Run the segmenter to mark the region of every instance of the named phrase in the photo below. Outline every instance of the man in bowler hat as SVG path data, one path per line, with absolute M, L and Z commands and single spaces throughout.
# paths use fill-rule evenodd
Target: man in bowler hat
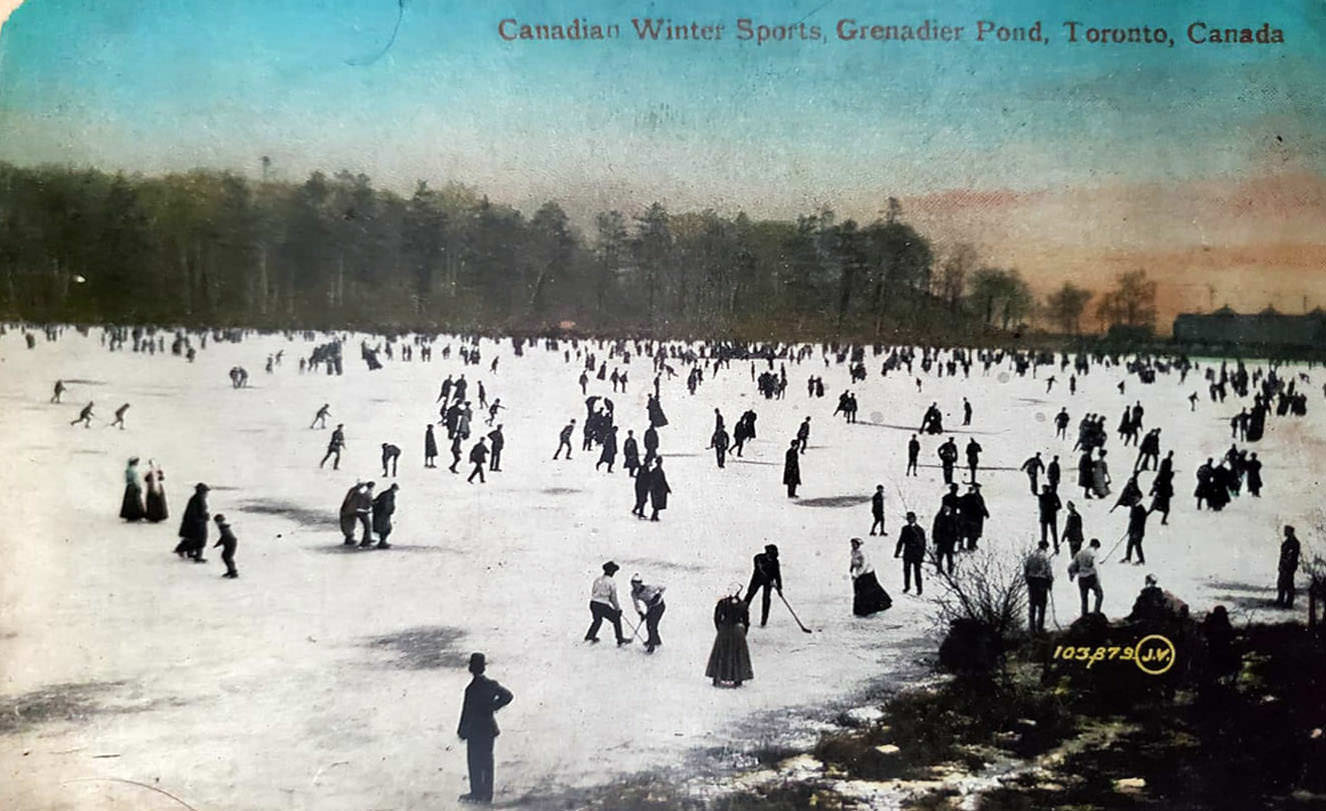
M 471 655 L 468 668 L 473 678 L 465 690 L 458 732 L 459 737 L 467 742 L 467 749 L 470 792 L 459 797 L 462 802 L 489 804 L 492 800 L 494 773 L 494 740 L 500 733 L 493 714 L 512 701 L 514 695 L 498 683 L 484 675 L 486 663 L 484 654 L 476 652 Z

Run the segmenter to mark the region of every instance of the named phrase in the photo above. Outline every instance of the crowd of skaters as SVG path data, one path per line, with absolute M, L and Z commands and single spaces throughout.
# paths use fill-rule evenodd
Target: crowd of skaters
M 954 552 L 975 549 L 988 513 L 977 482 L 981 449 L 973 437 L 967 444 L 968 473 L 967 494 L 958 494 L 954 474 L 957 448 L 949 435 L 937 450 L 947 489 L 933 515 L 929 548 L 917 512 L 907 510 L 894 556 L 903 560 L 904 592 L 922 593 L 922 564 L 933 562 L 937 572 L 953 572 Z M 678 346 L 636 342 L 633 351 L 653 358 L 655 375 L 646 410 L 645 452 L 642 458 L 631 428 L 621 450 L 636 498 L 632 512 L 643 519 L 645 501 L 651 503 L 653 520 L 667 507 L 668 485 L 659 448 L 658 429 L 667 425 L 660 389 L 660 379 L 676 377 L 675 365 L 691 367 L 684 381 L 693 395 L 706 377 L 736 358 L 753 354 L 749 348 L 721 346 L 679 350 Z M 1129 542 L 1123 560 L 1144 563 L 1142 548 L 1147 514 L 1161 511 L 1167 523 L 1173 488 L 1173 451 L 1161 461 L 1160 427 L 1143 433 L 1143 408 L 1140 400 L 1126 409 L 1118 427 L 1122 447 L 1137 446 L 1139 457 L 1115 507 L 1125 507 L 1128 518 L 1122 539 Z M 744 629 L 750 626 L 750 602 L 762 592 L 761 624 L 767 624 L 772 594 L 783 595 L 776 545 L 755 556 L 750 584 L 743 598 L 739 585 L 727 590 L 714 609 L 716 640 L 706 673 L 717 684 L 739 685 L 752 677 L 749 651 L 744 649 Z M 1058 514 L 1064 505 L 1059 495 L 1058 454 L 1046 465 L 1037 451 L 1020 469 L 1027 474 L 1042 532 L 1041 544 L 1027 559 L 1026 575 L 1032 603 L 1032 629 L 1044 627 L 1044 606 L 1040 586 L 1054 567 L 1043 564 L 1059 552 Z M 923 373 L 967 377 L 973 364 L 983 365 L 985 372 L 1007 362 L 1020 374 L 1035 377 L 1038 368 L 1055 363 L 1053 354 L 894 348 L 883 362 L 881 375 L 904 369 L 911 376 L 913 363 L 920 363 Z M 1222 363 L 1218 386 L 1258 388 L 1252 412 L 1246 408 L 1232 419 L 1232 433 L 1249 443 L 1260 439 L 1268 414 L 1301 416 L 1306 410 L 1304 394 L 1294 391 L 1295 382 L 1280 379 L 1274 366 L 1230 382 Z M 387 548 L 397 484 L 373 496 L 374 482 L 357 482 L 343 500 L 340 518 L 346 545 Z M 1233 447 L 1216 463 L 1213 458 L 1197 468 L 1197 503 L 1218 510 L 1238 495 L 1244 481 L 1252 495 L 1258 496 L 1262 485 L 1258 455 Z M 1089 414 L 1083 416 L 1074 450 L 1081 450 L 1078 483 L 1085 499 L 1109 497 L 1112 483 L 1107 467 L 1103 415 Z M 1068 576 L 1078 581 L 1084 614 L 1088 612 L 1088 597 L 1094 595 L 1097 612 L 1102 596 L 1099 573 L 1101 542 L 1095 538 L 1084 544 L 1081 517 L 1070 500 L 1063 536 L 1069 547 Z M 611 474 L 617 453 L 615 409 L 610 399 L 589 397 L 581 451 L 599 449 L 596 468 L 605 465 Z M 888 608 L 891 602 L 870 566 L 861 539 L 853 538 L 849 571 L 854 585 L 853 611 L 863 616 Z M 463 374 L 458 381 L 445 380 L 440 421 L 453 445 L 452 472 L 456 472 L 457 443 L 469 439 L 473 414 Z M 645 646 L 650 653 L 661 645 L 662 587 L 636 578 L 632 578 L 632 599 L 642 623 Z M 715 426 L 709 444 L 721 469 L 729 447 L 739 454 L 743 445 L 755 437 L 753 409 L 742 414 L 730 438 L 721 411 L 715 408 Z M 181 525 L 181 557 L 203 560 L 197 537 L 207 538 L 206 485 L 199 484 L 185 516 L 190 530 Z M 779 380 L 775 397 L 783 398 L 786 385 L 785 363 L 814 362 L 809 346 L 780 354 L 764 346 L 764 354 L 751 361 L 752 378 L 757 364 L 781 358 L 778 375 L 769 370 L 759 376 L 761 393 L 768 397 L 766 381 Z M 792 498 L 800 481 L 800 457 L 808 450 L 811 418 L 808 414 L 789 443 L 782 476 Z M 1292 528 L 1288 528 L 1278 563 L 1278 585 L 1282 604 L 1293 604 L 1293 576 L 1299 555 Z M 1144 379 L 1176 370 L 1187 377 L 1187 359 L 1165 361 L 1127 361 L 1127 372 Z M 489 448 L 481 436 L 471 450 L 471 480 L 483 480 L 483 467 L 499 471 L 500 447 Z M 599 620 L 612 620 L 619 644 L 630 644 L 620 629 L 621 611 L 613 588 L 609 601 L 590 599 L 596 634 Z M 836 355 L 838 363 L 848 362 L 854 383 L 865 368 L 861 346 L 822 352 L 825 368 Z M 233 562 L 236 542 L 228 524 L 218 515 L 214 519 L 220 531 L 227 577 L 237 577 Z M 872 499 L 870 535 L 884 535 L 884 486 L 879 484 Z M 924 414 L 918 434 L 934 437 L 946 434 L 937 402 Z M 337 425 L 323 460 L 338 468 L 345 442 L 342 424 Z M 401 449 L 386 441 L 382 445 L 383 478 L 394 477 Z M 1086 375 L 1093 366 L 1124 367 L 1120 360 L 1097 356 L 1084 363 L 1080 356 L 1072 361 L 1076 373 Z M 597 368 L 596 379 L 605 380 L 606 363 L 587 351 L 579 382 L 584 392 L 589 370 Z M 431 422 L 424 431 L 424 467 L 433 467 L 438 447 Z M 572 419 L 560 435 L 554 458 L 571 458 L 571 440 L 576 422 Z M 1153 469 L 1157 469 L 1151 486 L 1152 506 L 1143 508 L 1138 476 Z M 843 413 L 848 423 L 855 422 L 855 393 L 844 392 L 834 413 Z M 903 475 L 916 475 L 920 440 L 913 434 L 908 444 L 908 467 Z M 478 395 L 490 426 L 502 406 L 495 399 L 490 407 L 481 382 Z M 1065 406 L 1054 419 L 1056 439 L 1065 441 L 1070 418 Z M 460 353 L 466 366 L 479 364 L 478 345 L 462 345 Z M 615 342 L 608 351 L 629 363 L 630 342 Z M 626 372 L 613 369 L 612 390 L 625 389 Z M 823 397 L 822 379 L 812 378 L 807 392 L 813 398 Z M 313 423 L 324 429 L 331 411 L 325 403 Z M 963 426 L 972 424 L 972 405 L 963 398 Z M 134 521 L 131 495 L 127 491 L 123 518 Z M 327 363 L 331 375 L 330 352 L 323 351 L 317 363 Z M 60 383 L 51 402 L 58 403 L 66 388 Z M 315 361 L 301 359 L 301 370 L 314 368 Z M 545 339 L 545 348 L 557 351 L 559 342 Z M 364 530 L 358 543 L 353 537 L 356 527 Z M 1070 378 L 1070 391 L 1076 391 L 1076 374 Z M 1061 356 L 1062 368 L 1070 362 L 1066 354 Z M 1208 379 L 1216 379 L 1212 368 L 1207 367 Z M 635 603 L 637 585 L 643 600 Z M 196 531 L 200 514 L 203 532 Z M 112 352 L 123 345 L 112 341 Z M 489 369 L 497 371 L 496 357 Z M 403 360 L 413 352 L 401 351 Z M 152 493 L 151 478 L 145 491 Z

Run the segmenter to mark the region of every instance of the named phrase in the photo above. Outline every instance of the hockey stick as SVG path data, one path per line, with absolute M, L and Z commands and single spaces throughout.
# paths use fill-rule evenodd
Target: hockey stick
M 626 622 L 627 626 L 633 629 L 632 639 L 639 639 L 639 625 L 632 625 L 624 611 L 621 615 L 622 620 Z M 640 625 L 644 625 L 642 621 Z
M 812 633 L 812 630 L 808 628 L 801 622 L 792 608 L 779 589 L 778 595 L 793 617 L 798 626 L 803 632 L 808 634 Z
M 1102 564 L 1110 561 L 1114 552 L 1117 548 L 1128 536 L 1128 532 L 1126 529 L 1120 538 L 1103 557 Z

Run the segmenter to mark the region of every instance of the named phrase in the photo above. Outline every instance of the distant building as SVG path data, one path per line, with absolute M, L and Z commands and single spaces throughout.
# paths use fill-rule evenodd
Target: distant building
M 1305 315 L 1290 315 L 1282 314 L 1270 307 L 1256 314 L 1238 314 L 1227 306 L 1208 314 L 1179 314 L 1173 324 L 1174 340 L 1185 343 L 1256 346 L 1260 347 L 1309 348 L 1326 346 L 1326 314 L 1320 307 Z

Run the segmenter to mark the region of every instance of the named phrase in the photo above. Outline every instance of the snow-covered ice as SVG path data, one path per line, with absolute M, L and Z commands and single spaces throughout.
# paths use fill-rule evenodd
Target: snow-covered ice
M 1067 405 L 1075 427 L 1085 410 L 1106 415 L 1116 493 L 1135 454 L 1112 433 L 1123 407 L 1139 399 L 1177 464 L 1172 525 L 1148 522 L 1146 568 L 1104 564 L 1105 613 L 1125 615 L 1147 571 L 1201 612 L 1224 601 L 1237 619 L 1267 612 L 1282 524 L 1294 523 L 1308 549 L 1315 543 L 1325 427 L 1315 369 L 1307 418 L 1269 418 L 1266 438 L 1253 447 L 1265 463 L 1263 499 L 1242 495 L 1220 514 L 1193 511 L 1195 466 L 1230 446 L 1228 418 L 1241 404 L 1209 402 L 1200 373 L 1115 389 L 1122 370 L 1095 367 L 1070 398 L 1064 373 L 1048 396 L 1043 382 L 998 368 L 989 377 L 925 378 L 922 393 L 905 373 L 879 377 L 879 360 L 867 356 L 870 379 L 856 386 L 862 423 L 848 425 L 830 415 L 848 381 L 847 365 L 789 364 L 786 400 L 758 397 L 747 362 L 737 361 L 688 396 L 684 370 L 663 385 L 661 448 L 673 494 L 659 524 L 632 517 L 632 485 L 623 470 L 595 472 L 596 450 L 553 461 L 560 426 L 585 417 L 579 364 L 538 348 L 516 358 L 507 343 L 482 342 L 483 364 L 463 368 L 458 358 L 392 363 L 370 373 L 358 359 L 359 335 L 348 340 L 344 377 L 297 373 L 313 343 L 253 335 L 239 344 L 210 342 L 193 365 L 168 354 L 112 353 L 73 332 L 29 351 L 14 331 L 0 339 L 0 479 L 7 507 L 0 548 L 0 703 L 62 685 L 86 685 L 90 702 L 47 723 L 0 725 L 0 806 L 19 808 L 178 808 L 158 787 L 200 809 L 449 807 L 467 789 L 464 745 L 455 735 L 469 652 L 485 651 L 491 675 L 514 692 L 516 700 L 499 714 L 496 780 L 499 801 L 540 797 L 688 762 L 705 753 L 787 739 L 818 707 L 843 709 L 864 687 L 916 679 L 934 648 L 929 602 L 904 594 L 892 550 L 906 502 L 927 526 L 943 491 L 933 437 L 923 437 L 921 477 L 903 478 L 906 442 L 930 401 L 939 402 L 950 430 L 961 423 L 961 397 L 972 399 L 989 511 L 985 543 L 1014 553 L 1038 537 L 1036 510 L 1018 465 L 1035 450 L 1062 456 L 1064 498 L 1076 501 L 1087 528 L 1109 551 L 1127 523 L 1125 511 L 1079 498 L 1072 442 L 1055 440 L 1052 416 Z M 715 602 L 732 582 L 747 582 L 752 556 L 770 541 L 781 547 L 786 596 L 814 633 L 802 634 L 776 600 L 769 627 L 749 632 L 755 679 L 739 689 L 714 689 L 704 677 Z M 422 468 L 422 436 L 444 376 L 463 373 L 506 405 L 503 468 L 480 486 L 451 473 L 444 430 L 438 469 Z M 584 644 L 589 584 L 611 558 L 624 601 L 632 572 L 667 586 L 661 650 Z M 382 482 L 378 446 L 386 440 L 402 447 L 394 551 L 343 552 L 335 513 L 356 478 Z M 197 481 L 211 484 L 210 511 L 227 515 L 239 539 L 239 580 L 225 581 L 216 549 L 202 566 L 172 556 L 179 516 Z M 161 525 L 126 525 L 117 518 L 125 460 L 135 455 L 163 466 L 172 517 Z M 860 535 L 895 608 L 871 619 L 852 617 L 848 538 Z M 747 407 L 758 412 L 758 439 L 720 472 L 706 449 L 717 406 L 731 428 Z M 590 392 L 615 399 L 619 427 L 643 433 L 651 362 L 632 356 L 629 395 L 613 395 L 606 381 L 591 380 Z M 805 415 L 813 416 L 810 449 L 802 458 L 801 500 L 787 500 L 781 481 L 783 451 Z M 324 401 L 349 438 L 341 470 L 318 469 L 329 431 L 307 428 Z M 126 431 L 67 425 L 89 399 L 104 419 L 122 402 L 132 402 Z M 1064 574 L 1066 555 L 1056 559 L 1055 609 L 1063 625 L 1076 615 L 1077 591 Z M 889 537 L 869 538 L 869 496 L 877 482 L 886 486 Z M 250 388 L 233 390 L 225 372 L 236 364 L 250 370 Z M 73 381 L 60 406 L 47 404 L 55 378 Z M 805 378 L 825 378 L 826 397 L 807 399 Z M 264 358 L 282 348 L 286 358 L 273 374 L 263 373 Z M 1195 389 L 1203 396 L 1194 414 L 1185 399 Z

